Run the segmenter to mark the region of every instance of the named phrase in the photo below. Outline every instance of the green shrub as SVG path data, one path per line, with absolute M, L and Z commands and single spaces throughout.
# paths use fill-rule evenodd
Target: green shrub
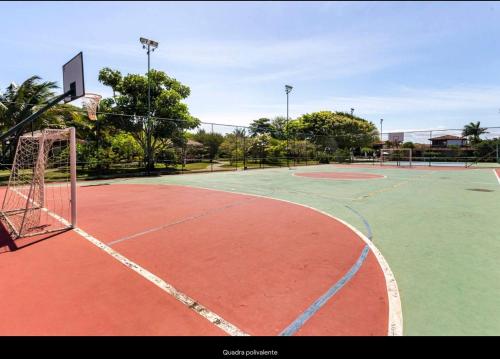
M 165 149 L 158 154 L 158 162 L 162 162 L 166 167 L 174 165 L 175 166 L 179 161 L 178 155 L 177 154 L 174 149 L 168 148 L 169 149 Z
M 335 161 L 339 163 L 343 163 L 349 161 L 350 157 L 350 151 L 345 149 L 337 149 L 334 154 Z
M 331 157 L 327 154 L 323 152 L 322 152 L 318 154 L 318 162 L 321 164 L 329 164 L 330 162 Z

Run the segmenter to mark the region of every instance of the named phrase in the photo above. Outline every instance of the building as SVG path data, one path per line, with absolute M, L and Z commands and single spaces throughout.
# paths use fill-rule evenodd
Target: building
M 450 135 L 445 135 L 443 136 L 436 137 L 428 139 L 431 141 L 431 147 L 434 148 L 446 148 L 450 146 L 454 146 L 465 147 L 467 146 L 467 139 L 463 137 L 456 136 Z

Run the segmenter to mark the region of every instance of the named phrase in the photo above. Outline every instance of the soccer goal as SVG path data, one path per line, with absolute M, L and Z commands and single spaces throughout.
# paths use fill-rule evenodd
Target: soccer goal
M 390 165 L 403 166 L 407 166 L 412 167 L 412 148 L 392 148 L 390 149 L 382 149 L 381 152 L 380 161 L 381 165 Z
M 30 236 L 69 229 L 76 226 L 76 141 L 74 127 L 64 129 L 45 129 L 40 131 L 30 132 L 20 137 L 17 146 L 7 189 L 4 194 L 0 214 L 1 220 L 6 223 L 14 238 Z

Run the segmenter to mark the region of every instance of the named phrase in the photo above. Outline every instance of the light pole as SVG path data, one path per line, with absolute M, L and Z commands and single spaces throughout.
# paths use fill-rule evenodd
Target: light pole
M 354 108 L 351 108 L 351 116 L 353 116 L 354 110 Z
M 382 142 L 382 146 L 380 152 L 380 158 L 383 159 L 383 151 L 384 145 L 382 135 L 382 129 L 383 119 L 380 119 L 380 141 Z
M 140 37 L 140 41 L 143 46 L 143 49 L 147 49 L 148 61 L 148 70 L 147 74 L 148 80 L 148 108 L 146 128 L 146 140 L 147 172 L 148 176 L 150 174 L 151 164 L 152 151 L 151 146 L 152 135 L 151 122 L 151 96 L 150 73 L 150 53 L 156 49 L 160 45 L 156 41 Z
M 289 93 L 292 91 L 293 87 L 289 85 L 285 85 L 285 90 L 287 97 L 287 107 L 286 126 L 286 132 L 287 140 L 286 147 L 287 165 L 289 168 L 289 133 L 288 129 L 289 117 Z

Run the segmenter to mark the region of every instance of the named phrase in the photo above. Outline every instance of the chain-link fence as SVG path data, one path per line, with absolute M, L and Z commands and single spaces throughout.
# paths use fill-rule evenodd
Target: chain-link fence
M 386 149 L 411 148 L 413 165 L 449 165 L 464 166 L 481 165 L 485 166 L 499 164 L 498 147 L 500 140 L 500 127 L 479 129 L 464 136 L 463 129 L 440 129 L 383 133 L 381 137 L 377 130 L 370 133 L 348 133 L 344 130 L 329 129 L 327 134 L 301 132 L 293 128 L 283 129 L 251 127 L 201 122 L 197 127 L 189 129 L 167 128 L 162 137 L 153 136 L 152 151 L 154 166 L 153 171 L 146 171 L 145 140 L 146 133 L 139 131 L 107 131 L 105 116 L 93 123 L 95 128 L 85 131 L 77 128 L 78 144 L 78 170 L 80 178 L 121 177 L 149 174 L 181 174 L 197 172 L 233 171 L 275 167 L 304 166 L 331 163 L 359 163 L 380 164 Z M 8 179 L 9 162 L 4 160 L 0 172 L 0 183 Z M 178 122 L 183 120 L 169 120 Z
M 431 165 L 452 165 L 469 167 L 476 165 L 480 165 L 484 166 L 490 164 L 494 166 L 499 163 L 500 127 L 490 127 L 488 128 L 482 128 L 472 129 L 464 134 L 464 129 L 439 129 L 412 131 L 383 133 L 381 144 L 385 148 L 403 147 L 412 148 L 412 159 L 416 165 L 422 164 Z

